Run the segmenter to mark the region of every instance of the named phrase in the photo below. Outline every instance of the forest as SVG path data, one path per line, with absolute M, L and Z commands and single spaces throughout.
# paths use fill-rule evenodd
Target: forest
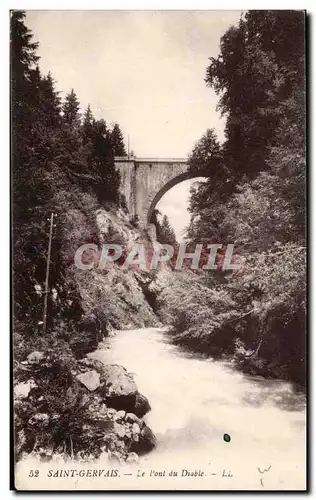
M 215 90 L 219 98 L 218 109 L 226 119 L 225 140 L 220 144 L 213 129 L 209 129 L 197 143 L 189 158 L 189 168 L 200 173 L 208 180 L 192 188 L 190 203 L 191 221 L 187 231 L 187 244 L 201 243 L 235 244 L 235 257 L 240 269 L 232 272 L 220 271 L 196 276 L 192 274 L 175 275 L 160 297 L 160 304 L 166 321 L 173 326 L 171 333 L 175 342 L 215 357 L 233 357 L 238 367 L 250 373 L 292 380 L 303 386 L 305 382 L 306 344 L 306 221 L 305 107 L 304 13 L 291 11 L 249 11 L 241 18 L 238 26 L 230 28 L 221 39 L 219 56 L 210 58 L 206 71 L 205 84 Z
M 72 262 L 76 251 L 84 243 L 95 243 L 99 248 L 104 242 L 126 244 L 130 238 L 151 245 L 127 210 L 119 190 L 120 177 L 115 168 L 114 157 L 127 155 L 120 126 L 94 117 L 90 105 L 82 112 L 77 94 L 72 90 L 62 99 L 51 74 L 41 74 L 34 36 L 26 26 L 24 11 L 13 11 L 11 15 L 11 193 L 12 197 L 13 313 L 14 375 L 17 381 L 27 382 L 30 375 L 22 363 L 28 355 L 43 353 L 45 363 L 32 375 L 44 388 L 49 418 L 61 414 L 58 426 L 52 422 L 54 449 L 101 451 L 93 426 L 85 441 L 82 430 L 86 408 L 81 387 L 70 372 L 83 369 L 78 360 L 96 348 L 101 339 L 114 329 L 170 325 L 169 334 L 173 342 L 211 358 L 229 360 L 239 369 L 253 375 L 289 380 L 304 388 L 306 381 L 306 122 L 304 13 L 297 11 L 248 11 L 221 38 L 219 55 L 206 62 L 205 84 L 218 94 L 218 110 L 226 120 L 225 139 L 221 144 L 212 128 L 199 139 L 189 156 L 189 169 L 207 180 L 192 186 L 189 208 L 191 218 L 186 235 L 187 246 L 192 248 L 197 244 L 234 244 L 235 271 L 219 269 L 206 272 L 173 269 L 173 263 L 163 271 L 164 280 L 157 270 L 148 275 L 140 270 L 126 273 L 118 267 L 111 271 L 79 274 Z M 32 416 L 41 406 L 39 394 L 17 404 L 17 437 L 17 455 L 51 445 L 51 434 L 38 423 L 37 434 L 42 437 L 35 444 Z M 151 222 L 156 225 L 157 241 L 177 246 L 176 237 L 167 217 L 155 210 Z M 50 217 L 53 212 L 54 220 L 47 305 L 47 327 L 43 332 L 43 313 Z M 224 252 L 218 251 L 219 262 Z M 76 388 L 73 395 L 69 384 Z
M 45 282 L 45 277 L 49 223 L 48 219 L 53 211 L 57 222 L 54 233 L 50 274 L 50 287 L 58 292 L 56 302 L 49 295 L 49 331 L 62 319 L 79 319 L 82 313 L 73 278 L 69 270 L 76 246 L 88 242 L 99 242 L 93 211 L 102 205 L 119 206 L 121 202 L 118 189 L 120 180 L 114 165 L 114 155 L 126 155 L 122 133 L 118 124 L 110 126 L 103 119 L 95 120 L 89 105 L 82 116 L 78 99 L 73 89 L 62 102 L 51 75 L 42 75 L 38 65 L 39 58 L 36 52 L 38 45 L 32 41 L 33 35 L 25 24 L 25 12 L 13 11 L 11 19 L 11 94 L 12 138 L 12 187 L 14 272 L 13 277 L 15 327 L 18 332 L 20 321 L 23 334 L 29 329 L 33 334 L 37 323 L 42 320 L 43 298 L 40 288 L 36 294 L 34 287 Z M 81 226 L 81 233 L 75 234 L 70 242 L 70 225 Z

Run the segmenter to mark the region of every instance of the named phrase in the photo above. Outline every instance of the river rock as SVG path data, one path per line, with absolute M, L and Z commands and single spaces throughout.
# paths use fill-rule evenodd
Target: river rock
M 123 410 L 120 410 L 115 413 L 113 417 L 114 421 L 118 421 L 123 420 L 126 414 L 127 413 Z
M 99 397 L 95 397 L 90 403 L 87 409 L 90 417 L 91 418 L 95 420 L 101 420 L 108 419 L 108 410 L 106 406 L 103 402 Z
M 38 425 L 41 427 L 45 427 L 47 426 L 49 422 L 49 418 L 48 414 L 44 413 L 39 413 L 32 415 L 28 422 L 31 426 Z
M 27 398 L 32 388 L 36 388 L 37 386 L 34 381 L 34 380 L 31 379 L 26 382 L 23 382 L 14 387 L 14 395 L 18 398 Z
M 105 394 L 107 397 L 136 395 L 137 391 L 137 388 L 133 378 L 127 371 L 124 367 L 114 364 L 104 365 L 101 378 L 105 383 Z
M 44 355 L 42 352 L 36 351 L 34 351 L 28 355 L 27 358 L 28 363 L 33 364 L 37 364 L 41 362 L 44 357 Z
M 123 366 L 112 364 L 114 365 L 104 365 L 101 377 L 101 382 L 103 385 L 100 389 L 102 394 L 106 399 L 107 405 L 118 410 L 134 411 L 136 399 L 137 387 L 132 377 Z
M 92 392 L 96 390 L 101 385 L 100 382 L 100 374 L 98 373 L 94 370 L 91 370 L 78 375 L 77 374 L 77 379 L 90 391 Z
M 132 412 L 139 417 L 142 417 L 151 410 L 151 407 L 147 398 L 138 392 L 136 396 L 134 411 Z
M 139 434 L 141 431 L 140 426 L 135 422 L 134 424 L 133 422 L 132 429 L 132 433 L 135 434 Z
M 132 425 L 129 424 L 125 425 L 125 436 L 128 438 L 132 438 L 132 433 L 131 426 Z
M 133 424 L 135 421 L 139 426 L 141 429 L 144 424 L 144 422 L 138 417 L 135 414 L 131 413 L 127 413 L 125 417 L 126 422 L 128 422 Z
M 124 425 L 118 424 L 120 423 L 115 422 L 114 425 L 114 430 L 115 434 L 121 438 L 123 438 L 125 435 L 126 434 Z
M 131 450 L 139 454 L 143 454 L 148 452 L 155 448 L 157 444 L 157 440 L 155 436 L 149 427 L 145 425 L 141 431 L 141 432 L 142 433 L 133 435 L 133 437 L 137 435 L 140 439 L 138 441 L 134 441 L 132 445 Z
M 129 453 L 126 459 L 126 463 L 129 464 L 137 464 L 139 461 L 138 455 L 134 452 L 130 452 L 132 453 Z

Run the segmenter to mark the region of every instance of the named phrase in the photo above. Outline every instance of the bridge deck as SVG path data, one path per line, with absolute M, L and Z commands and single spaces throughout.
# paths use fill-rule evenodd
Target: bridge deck
M 125 156 L 116 156 L 114 159 L 115 162 L 129 162 L 127 161 L 138 163 L 181 163 L 185 164 L 189 162 L 187 158 L 152 158 Z

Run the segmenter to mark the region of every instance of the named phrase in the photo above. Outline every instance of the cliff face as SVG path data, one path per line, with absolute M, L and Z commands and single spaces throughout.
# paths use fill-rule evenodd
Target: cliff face
M 102 270 L 96 268 L 89 270 L 75 269 L 75 278 L 78 286 L 83 308 L 86 314 L 97 314 L 101 313 L 106 317 L 107 327 L 117 329 L 125 329 L 158 326 L 159 322 L 145 295 L 147 282 L 151 279 L 147 272 L 139 270 L 137 266 L 124 269 L 115 263 L 111 263 Z M 148 245 L 150 244 L 146 235 L 138 231 L 130 224 L 127 216 L 120 210 L 113 210 L 98 209 L 95 214 L 100 238 L 100 248 L 107 243 L 117 243 L 126 248 L 131 247 L 134 242 L 142 242 Z

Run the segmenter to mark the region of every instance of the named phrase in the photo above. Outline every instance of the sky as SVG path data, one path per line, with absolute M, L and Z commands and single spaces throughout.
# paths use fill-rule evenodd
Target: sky
M 218 56 L 220 39 L 229 26 L 238 22 L 241 11 L 82 11 L 70 11 L 35 10 L 27 11 L 26 24 L 33 31 L 35 41 L 39 41 L 40 68 L 45 75 L 50 70 L 62 97 L 74 88 L 83 109 L 89 104 L 96 118 L 104 118 L 108 124 L 119 122 L 127 145 L 129 137 L 130 147 L 138 157 L 186 157 L 207 128 L 214 128 L 221 142 L 224 137 L 224 120 L 216 110 L 218 98 L 213 90 L 207 87 L 204 80 L 209 57 Z M 178 237 L 188 223 L 187 203 L 191 181 L 186 181 L 172 188 L 160 201 L 158 208 L 168 215 Z
M 162 214 L 167 214 L 169 220 L 174 230 L 178 242 L 183 241 L 185 236 L 185 230 L 188 226 L 190 221 L 190 215 L 187 209 L 190 192 L 190 187 L 196 182 L 203 182 L 206 180 L 202 178 L 195 178 L 195 179 L 183 181 L 169 190 L 161 199 L 158 203 L 156 207 Z M 160 215 L 160 220 L 163 218 Z

